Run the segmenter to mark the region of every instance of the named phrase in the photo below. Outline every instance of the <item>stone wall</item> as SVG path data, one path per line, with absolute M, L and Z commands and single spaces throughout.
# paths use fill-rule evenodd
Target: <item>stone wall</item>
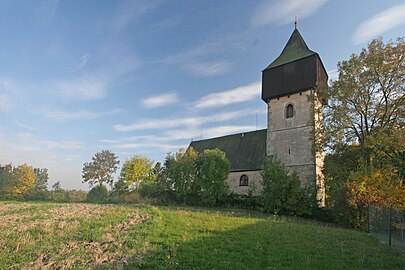
M 229 177 L 228 175 L 227 184 L 228 182 L 230 192 L 236 193 L 239 194 L 248 194 L 249 190 L 252 190 L 253 194 L 257 195 L 261 193 L 262 189 L 261 180 L 262 180 L 261 173 L 263 171 L 244 171 L 240 172 L 230 172 Z M 247 186 L 240 186 L 240 177 L 244 174 L 248 176 L 249 182 L 248 180 L 249 185 Z
M 323 188 L 323 178 L 321 169 L 323 165 L 323 154 L 315 155 L 314 140 L 315 121 L 318 129 L 320 121 L 320 117 L 316 115 L 311 97 L 312 91 L 305 91 L 305 92 L 293 94 L 288 96 L 272 99 L 268 103 L 268 120 L 267 147 L 266 151 L 268 156 L 274 155 L 283 162 L 286 167 L 297 172 L 302 185 L 307 185 L 315 187 L 322 186 L 320 190 L 318 188 L 318 198 L 323 198 L 324 194 Z M 286 109 L 289 104 L 293 105 L 293 117 L 286 119 Z M 319 102 L 316 106 L 321 106 Z

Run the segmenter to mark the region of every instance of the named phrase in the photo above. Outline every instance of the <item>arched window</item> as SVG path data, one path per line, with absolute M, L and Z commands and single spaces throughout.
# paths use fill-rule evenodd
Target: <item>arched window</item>
M 288 104 L 286 108 L 286 118 L 291 118 L 293 117 L 293 113 L 294 109 L 292 104 Z
M 247 175 L 243 174 L 240 178 L 240 186 L 248 186 L 248 182 L 249 180 Z

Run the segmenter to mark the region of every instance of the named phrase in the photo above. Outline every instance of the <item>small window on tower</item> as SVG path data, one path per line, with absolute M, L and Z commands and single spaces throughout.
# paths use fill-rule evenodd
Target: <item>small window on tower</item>
M 292 118 L 293 116 L 293 109 L 294 111 L 293 106 L 292 104 L 288 104 L 287 108 L 286 109 L 286 118 Z
M 248 186 L 248 180 L 249 182 L 248 177 L 248 176 L 244 174 L 240 177 L 240 186 Z

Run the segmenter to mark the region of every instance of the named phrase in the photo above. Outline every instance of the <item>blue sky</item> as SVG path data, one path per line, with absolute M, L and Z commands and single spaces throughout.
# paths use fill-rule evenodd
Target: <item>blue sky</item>
M 83 163 L 89 161 L 95 152 L 108 148 L 119 155 L 121 162 L 134 154 L 144 154 L 156 161 L 163 161 L 166 154 L 187 146 L 191 140 L 266 128 L 266 105 L 260 98 L 261 71 L 279 55 L 294 28 L 294 16 L 298 16 L 298 28 L 310 48 L 319 53 L 331 78 L 336 77 L 336 63 L 358 52 L 373 38 L 381 36 L 386 40 L 404 35 L 405 23 L 405 5 L 403 1 L 272 0 L 268 1 L 158 0 L 110 1 L 48 0 L 26 1 L 0 0 L 0 164 L 12 163 L 17 165 L 26 162 L 34 167 L 48 167 L 52 183 L 59 180 L 65 188 L 87 189 L 87 185 L 81 183 L 81 171 Z

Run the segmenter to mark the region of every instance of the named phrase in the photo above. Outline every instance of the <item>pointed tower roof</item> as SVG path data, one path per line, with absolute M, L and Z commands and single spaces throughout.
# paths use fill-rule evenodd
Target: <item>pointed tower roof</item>
M 328 76 L 320 58 L 317 53 L 309 49 L 301 35 L 297 29 L 295 29 L 292 34 L 282 52 L 273 62 L 262 71 L 262 98 L 266 103 L 271 99 L 277 98 L 312 89 L 314 89 L 319 82 L 327 82 Z
M 309 49 L 305 42 L 303 38 L 297 29 L 295 29 L 292 34 L 282 52 L 270 65 L 266 67 L 263 71 L 282 65 L 288 63 L 313 55 L 317 54 L 317 53 Z

